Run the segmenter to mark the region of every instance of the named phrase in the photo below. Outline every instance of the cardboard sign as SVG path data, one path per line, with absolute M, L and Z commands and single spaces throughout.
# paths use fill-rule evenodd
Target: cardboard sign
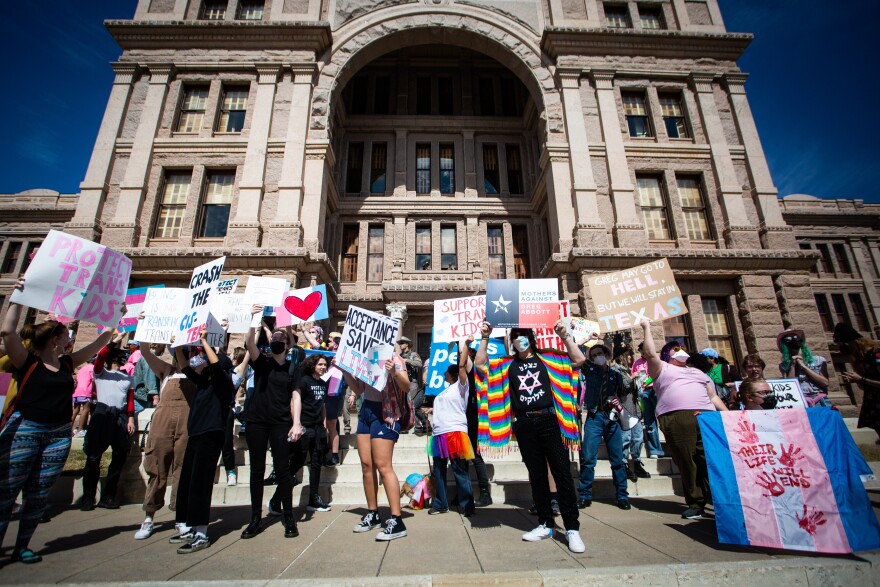
M 311 321 L 321 320 L 330 317 L 326 297 L 326 286 L 322 284 L 312 287 L 304 288 L 288 292 L 279 306 L 275 308 L 276 318 L 276 327 L 282 327 L 295 325 Z
M 10 298 L 12 302 L 45 311 L 60 316 L 88 322 L 107 327 L 116 327 L 122 317 L 122 306 L 128 286 L 132 263 L 130 259 L 115 251 L 102 245 L 52 229 L 38 250 L 25 275 L 26 280 L 25 291 L 15 289 Z
M 149 287 L 145 293 L 142 308 L 145 318 L 138 323 L 133 339 L 139 342 L 148 343 L 159 343 L 170 344 L 177 333 L 182 311 L 188 301 L 189 289 L 179 288 Z
M 660 321 L 687 313 L 687 309 L 666 258 L 626 270 L 589 277 L 590 293 L 596 309 L 598 322 L 604 332 L 612 332 L 632 328 L 638 325 L 642 319 Z
M 222 280 L 217 283 L 216 292 L 215 292 L 217 296 L 225 296 L 229 295 L 234 294 L 238 283 L 238 278 L 231 278 L 233 279 Z
M 556 279 L 525 279 L 521 280 L 487 280 L 486 297 L 486 320 L 495 328 L 513 328 L 518 327 L 527 328 L 552 327 L 559 319 L 558 283 Z
M 387 372 L 384 367 L 384 362 L 393 352 L 393 347 L 398 337 L 400 325 L 398 320 L 350 305 L 336 357 L 336 364 L 359 380 L 363 381 L 377 389 L 383 389 L 387 379 Z M 386 347 L 385 351 L 380 347 Z
M 290 282 L 280 278 L 256 276 L 250 276 L 245 289 L 245 295 L 252 304 L 258 304 L 266 306 L 279 306 L 283 300 L 290 287 Z
M 804 408 L 808 407 L 804 394 L 797 379 L 769 379 L 765 381 L 771 386 L 777 400 L 776 409 Z M 735 385 L 737 392 L 742 381 L 736 381 Z
M 449 365 L 457 364 L 458 358 L 458 343 L 434 342 L 431 346 L 427 367 L 425 395 L 432 396 L 437 395 L 446 388 L 444 375 Z M 507 355 L 504 341 L 500 339 L 489 339 L 487 347 L 488 358 L 496 358 Z M 469 347 L 476 349 L 481 341 L 474 341 Z
M 187 345 L 198 342 L 200 329 L 208 322 L 210 314 L 212 292 L 220 280 L 225 262 L 225 256 L 204 264 L 194 269 L 188 288 L 189 299 L 182 309 L 183 313 L 177 326 L 178 330 L 172 347 Z

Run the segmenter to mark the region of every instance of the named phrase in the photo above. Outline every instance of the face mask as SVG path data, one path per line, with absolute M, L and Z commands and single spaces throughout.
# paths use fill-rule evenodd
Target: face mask
M 603 366 L 607 363 L 607 359 L 605 355 L 598 355 L 593 358 L 593 363 L 597 365 L 598 366 Z
M 528 337 L 524 336 L 520 336 L 515 338 L 513 342 L 513 346 L 520 352 L 524 352 L 528 350 L 530 345 Z
M 190 366 L 194 369 L 205 363 L 206 359 L 200 355 L 197 355 L 190 358 L 189 362 Z
M 276 355 L 284 353 L 286 344 L 282 341 L 271 341 L 269 346 L 272 353 Z
M 777 403 L 777 399 L 774 393 L 768 393 L 764 398 L 762 405 L 761 403 L 762 408 L 766 410 L 770 410 L 775 409 Z

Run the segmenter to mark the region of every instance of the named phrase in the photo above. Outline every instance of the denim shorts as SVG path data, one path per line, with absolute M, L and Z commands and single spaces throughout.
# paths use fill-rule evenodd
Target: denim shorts
M 382 415 L 382 402 L 364 400 L 358 418 L 357 434 L 369 434 L 371 439 L 383 439 L 395 442 L 399 439 L 400 423 L 395 421 L 393 428 L 384 422 Z

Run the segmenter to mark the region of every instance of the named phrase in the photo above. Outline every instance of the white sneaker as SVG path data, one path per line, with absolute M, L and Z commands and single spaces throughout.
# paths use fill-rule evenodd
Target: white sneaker
M 522 540 L 530 542 L 535 542 L 552 537 L 553 532 L 552 528 L 548 528 L 545 524 L 541 524 L 533 530 L 522 535 Z
M 569 550 L 573 553 L 581 553 L 585 552 L 585 545 L 581 538 L 578 530 L 569 530 L 565 532 L 568 543 Z
M 136 533 L 134 537 L 137 540 L 142 540 L 150 537 L 154 531 L 154 525 L 152 521 L 145 520 L 142 524 L 140 528 Z
M 76 432 L 73 437 L 76 438 L 84 438 L 86 434 L 86 431 L 84 430 L 80 430 Z
M 237 484 L 237 476 L 235 472 L 234 471 L 230 471 L 227 475 L 227 486 L 236 486 Z

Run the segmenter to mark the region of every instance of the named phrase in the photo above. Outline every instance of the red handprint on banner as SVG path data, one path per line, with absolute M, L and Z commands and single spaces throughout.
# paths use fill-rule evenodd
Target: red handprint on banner
M 790 444 L 787 451 L 784 446 L 781 447 L 781 455 L 779 458 L 779 463 L 786 467 L 793 467 L 800 460 L 805 458 L 805 456 L 801 454 L 801 449 Z
M 808 506 L 804 503 L 803 510 L 803 517 L 797 516 L 799 527 L 806 531 L 809 535 L 815 535 L 818 530 L 818 526 L 824 525 L 828 522 L 824 517 L 824 512 L 820 511 L 813 507 L 811 513 L 807 513 Z
M 775 474 L 771 474 L 766 472 L 763 472 L 758 475 L 756 482 L 757 485 L 769 491 L 769 493 L 762 494 L 766 497 L 777 497 L 783 494 L 785 491 L 784 487 L 780 484 Z
M 753 444 L 759 442 L 759 437 L 756 431 L 755 423 L 750 424 L 744 420 L 740 420 L 736 433 L 740 436 L 739 441 L 745 444 Z

